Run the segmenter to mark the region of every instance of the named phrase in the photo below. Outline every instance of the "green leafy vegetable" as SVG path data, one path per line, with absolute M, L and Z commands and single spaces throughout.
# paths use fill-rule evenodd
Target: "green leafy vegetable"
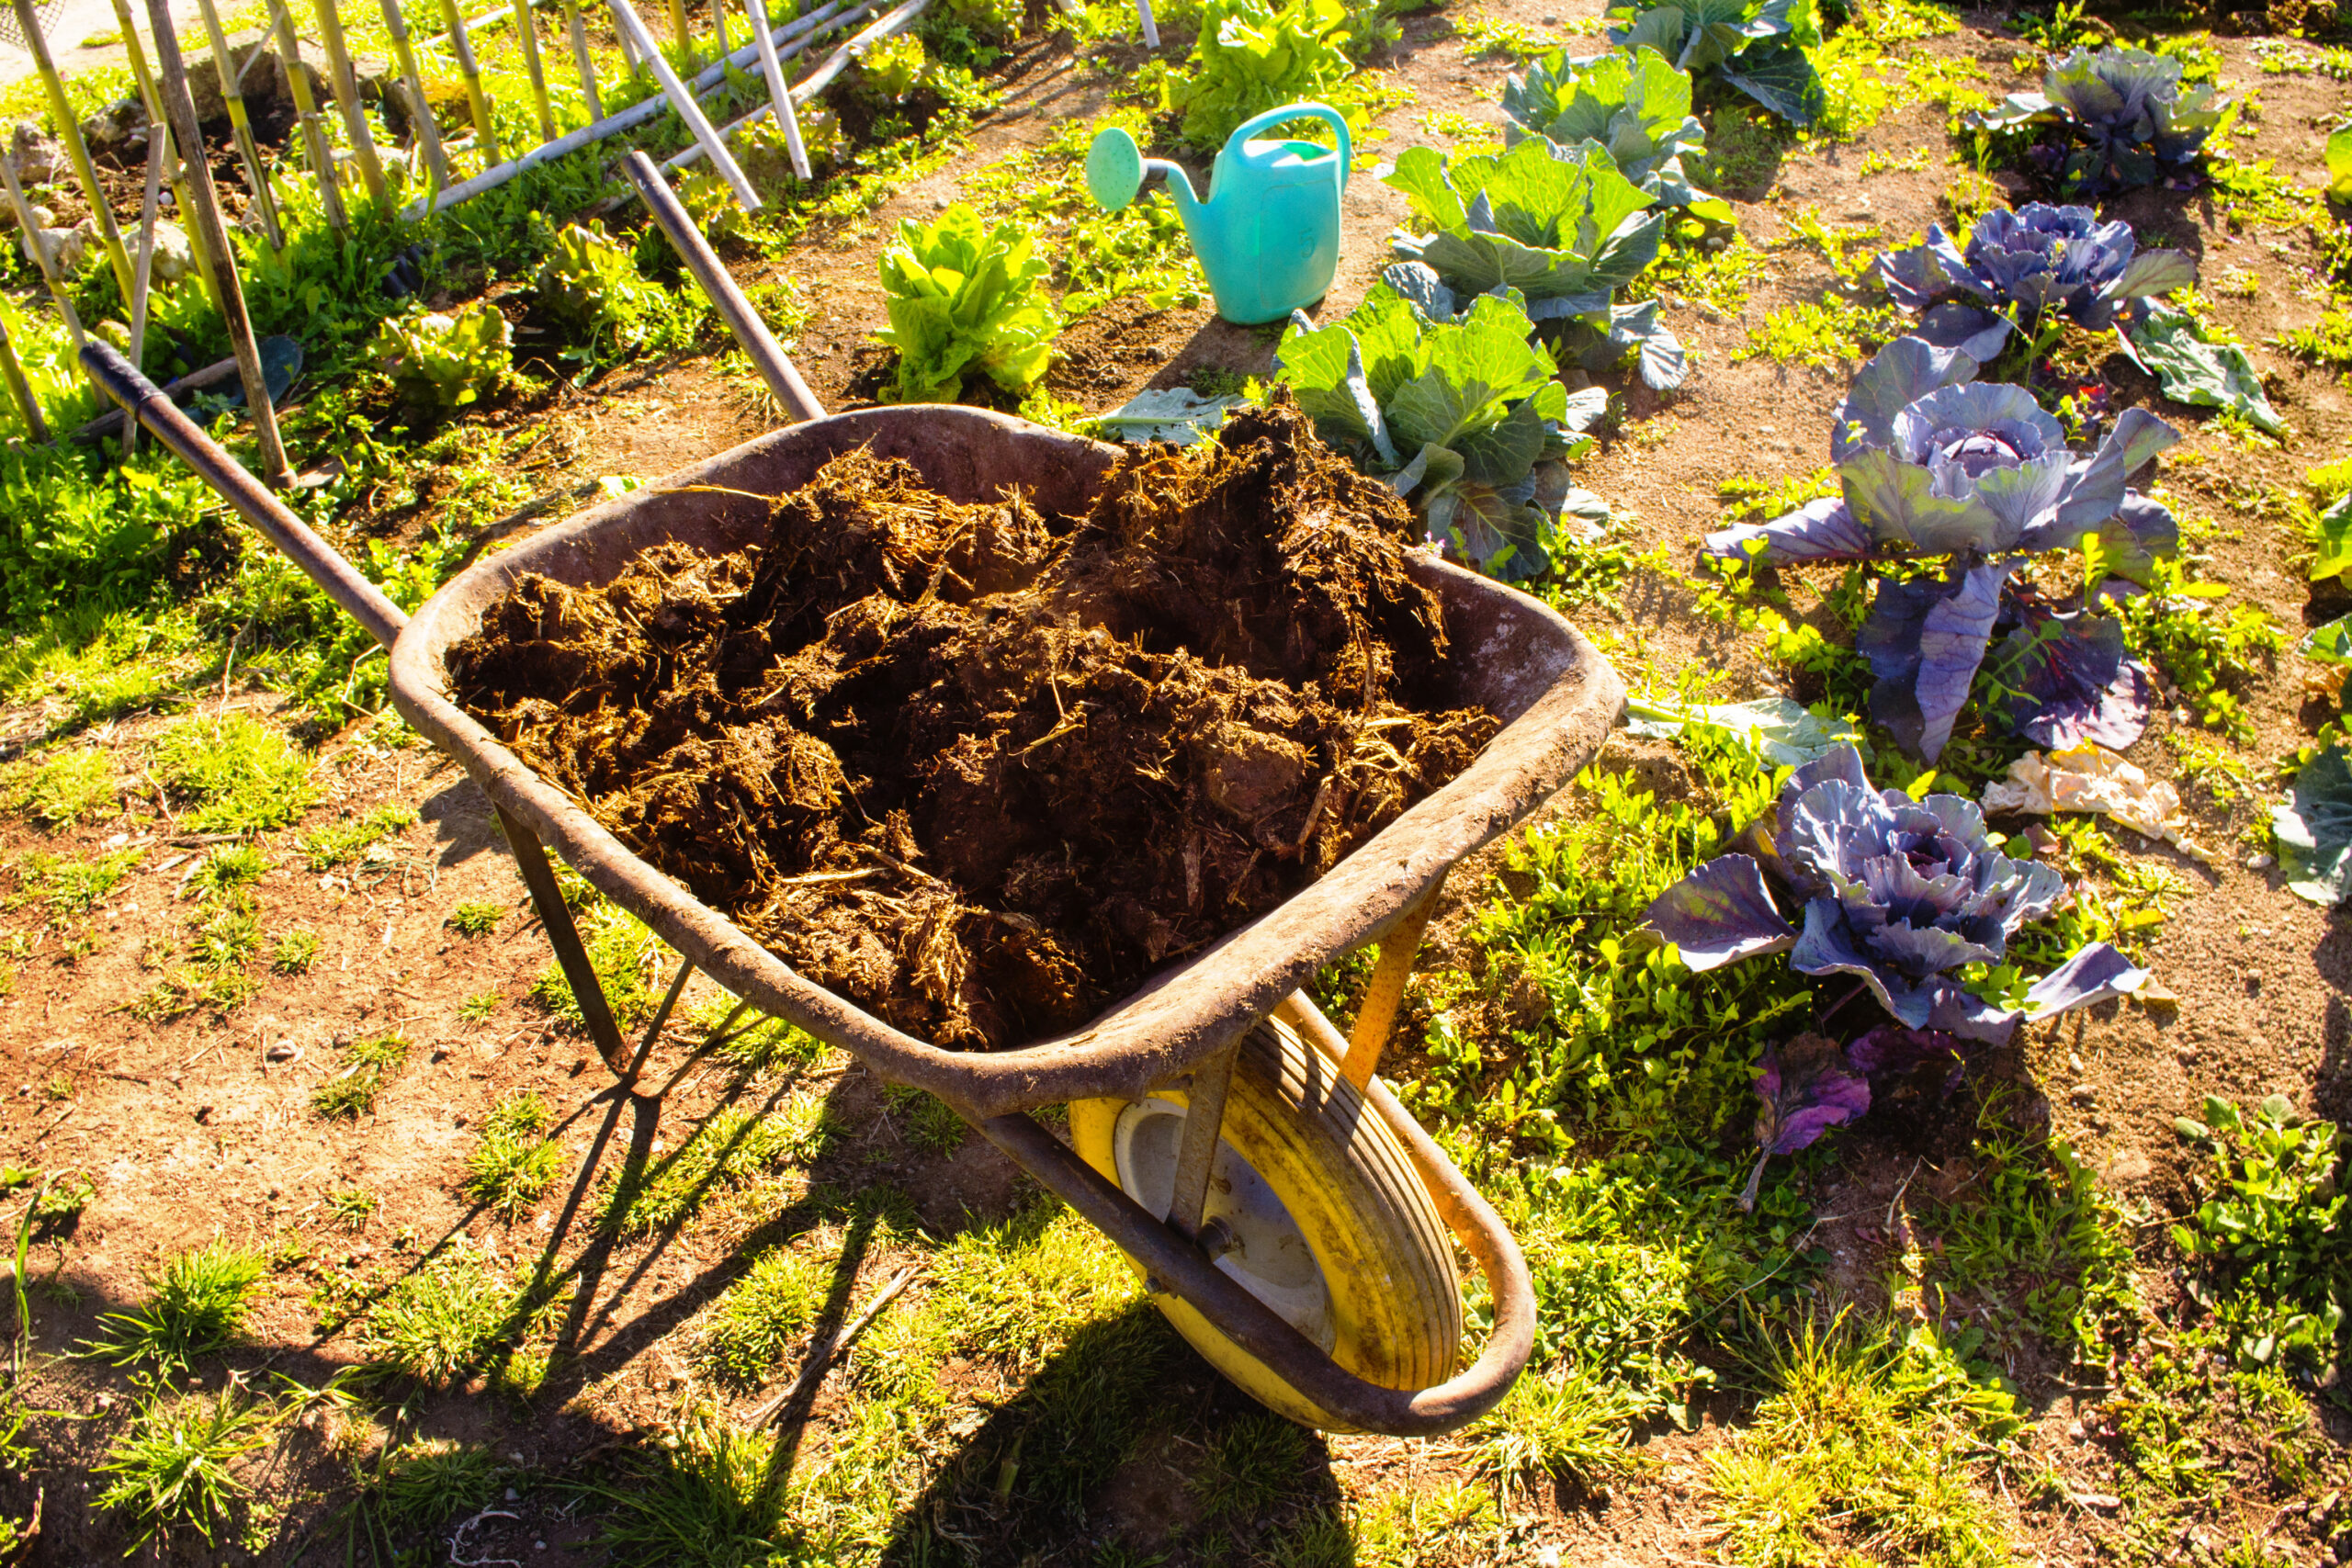
M 488 301 L 479 301 L 453 317 L 437 312 L 385 321 L 370 348 L 403 399 L 413 404 L 447 410 L 460 409 L 495 391 L 512 368 L 511 331 L 503 316 Z
M 1206 0 L 1192 56 L 1182 71 L 1170 74 L 1163 82 L 1163 108 L 1182 113 L 1182 139 L 1203 149 L 1219 148 L 1242 123 L 1265 110 L 1294 102 L 1339 98 L 1354 68 L 1344 45 L 1351 33 L 1349 9 L 1340 0 Z
M 2325 143 L 2324 157 L 2328 175 L 2327 197 L 2336 202 L 2352 203 L 2352 123 L 2333 130 Z
M 2297 774 L 2285 802 L 2272 808 L 2273 833 L 2290 892 L 2322 906 L 2342 904 L 2352 892 L 2352 772 L 2341 743 L 2326 747 Z
M 1605 410 L 1606 395 L 1597 388 L 1571 396 L 1556 379 L 1550 352 L 1530 339 L 1528 321 L 1516 297 L 1480 296 L 1459 320 L 1430 316 L 1385 280 L 1344 321 L 1318 329 L 1296 314 L 1278 350 L 1279 379 L 1290 386 L 1325 439 L 1379 474 L 1419 509 L 1432 539 L 1489 573 L 1517 579 L 1547 570 L 1563 511 L 1589 518 L 1606 512 L 1597 499 L 1568 486 L 1566 462 L 1591 449 L 1582 434 Z
M 1820 42 L 1812 0 L 1682 0 L 1679 4 L 1648 8 L 1634 4 L 1611 6 L 1607 14 L 1609 41 L 1623 48 L 1649 47 L 1693 76 L 1708 71 L 1787 120 L 1809 126 L 1820 114 L 1824 100 L 1822 84 L 1805 49 Z
M 2259 375 L 2244 348 L 2236 344 L 2213 342 L 2192 316 L 2159 302 L 2148 301 L 2143 321 L 2121 333 L 2127 353 L 2144 369 L 2157 376 L 2164 396 L 2189 405 L 2228 408 L 2273 435 L 2285 434 L 2286 426 L 2267 399 Z
M 1734 220 L 1728 204 L 1694 190 L 1680 164 L 1681 154 L 1704 150 L 1704 129 L 1691 114 L 1691 78 L 1647 47 L 1620 51 L 1581 62 L 1558 50 L 1532 63 L 1525 73 L 1508 78 L 1500 104 L 1514 123 L 1505 129 L 1511 144 L 1532 133 L 1565 148 L 1595 141 L 1607 150 L 1619 171 L 1661 202 L 1720 223 Z
M 607 344 L 619 351 L 640 346 L 668 301 L 664 289 L 639 275 L 630 248 L 606 236 L 600 220 L 588 227 L 574 223 L 557 235 L 535 278 L 535 302 L 557 324 L 591 339 L 591 351 Z
M 1061 321 L 1040 291 L 1052 264 L 1033 254 L 1031 237 L 1011 223 L 988 228 L 971 207 L 958 204 L 929 226 L 903 220 L 898 241 L 878 262 L 891 325 L 876 335 L 899 351 L 895 400 L 908 402 L 955 400 L 968 372 L 983 373 L 1010 392 L 1024 392 L 1044 376 Z

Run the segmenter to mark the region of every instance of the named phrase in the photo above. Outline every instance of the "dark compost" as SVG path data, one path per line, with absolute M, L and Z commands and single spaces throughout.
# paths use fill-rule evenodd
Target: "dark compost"
M 1410 511 L 1320 446 L 1305 418 L 1287 404 L 1237 413 L 1216 442 L 1124 455 L 1085 518 L 1045 517 L 1020 496 L 961 505 L 924 489 L 911 465 L 857 450 L 832 459 L 806 489 L 775 499 L 767 543 L 718 557 L 672 543 L 644 553 L 610 584 L 580 589 L 526 575 L 448 658 L 453 693 L 530 766 L 573 795 L 618 839 L 808 976 L 905 1031 L 949 1047 L 1001 1048 L 1078 1025 L 1149 975 L 1277 905 L 1467 765 L 1499 727 L 1486 710 L 1440 705 L 1447 639 L 1440 601 L 1404 570 Z

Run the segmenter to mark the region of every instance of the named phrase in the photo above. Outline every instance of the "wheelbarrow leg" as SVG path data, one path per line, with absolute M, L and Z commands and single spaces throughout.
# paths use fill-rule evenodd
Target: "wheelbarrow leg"
M 1240 1043 L 1238 1036 L 1234 1043 L 1201 1063 L 1193 1073 L 1174 1180 L 1172 1200 L 1166 1222 L 1180 1234 L 1198 1239 L 1227 1100 Z
M 1381 942 L 1374 971 L 1364 994 L 1340 1068 L 1343 1077 L 1361 1090 L 1370 1082 L 1388 1041 L 1425 931 L 1442 894 L 1445 878 L 1442 873 Z
M 525 823 L 501 807 L 496 813 L 529 894 L 598 1053 L 616 1079 L 626 1086 L 636 1079 L 639 1063 L 632 1059 L 561 894 L 550 862 L 540 841 Z M 687 974 L 683 965 L 671 997 L 672 1001 Z M 658 1018 L 646 1041 L 648 1047 L 664 1019 Z

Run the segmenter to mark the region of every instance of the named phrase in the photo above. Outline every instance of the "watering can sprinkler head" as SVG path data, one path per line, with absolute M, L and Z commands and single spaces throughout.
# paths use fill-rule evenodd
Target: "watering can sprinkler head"
M 1145 158 L 1132 135 L 1122 128 L 1107 128 L 1091 143 L 1085 169 L 1089 192 L 1103 209 L 1118 211 L 1135 200 L 1148 174 L 1162 174 L 1225 320 L 1245 325 L 1276 321 L 1322 298 L 1332 282 L 1340 253 L 1340 199 L 1348 176 L 1351 141 L 1345 118 L 1328 105 L 1297 102 L 1258 115 L 1237 130 L 1214 161 L 1209 197 L 1199 198 L 1183 169 L 1170 162 Z M 1336 149 L 1299 140 L 1251 140 L 1251 135 L 1306 118 L 1322 118 L 1336 131 Z

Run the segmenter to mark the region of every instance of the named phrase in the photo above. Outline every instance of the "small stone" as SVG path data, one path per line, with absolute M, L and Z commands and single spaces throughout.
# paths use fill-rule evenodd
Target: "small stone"
M 2082 1083 L 2075 1086 L 2070 1091 L 2070 1099 L 2080 1104 L 2088 1104 L 2096 1100 L 2097 1090 L 2088 1083 Z
M 301 1054 L 300 1049 L 284 1041 L 268 1046 L 264 1054 L 266 1061 L 276 1063 L 290 1062 L 299 1059 Z
M 2068 1061 L 2071 1071 L 2079 1077 L 2085 1070 L 2084 1063 L 2078 1054 L 2069 1052 Z
M 266 1197 L 272 1200 L 278 1199 L 281 1195 L 281 1189 L 276 1185 L 270 1185 L 266 1190 Z
M 2276 863 L 2274 857 L 2268 853 L 2263 852 L 2249 856 L 2245 863 L 2248 868 L 2258 871 L 2270 869 Z
M 2073 1441 L 2081 1442 L 2086 1439 L 2086 1434 L 2081 1421 L 2070 1422 L 2066 1429 L 2066 1435 Z
M 504 1490 L 504 1500 L 511 1502 L 519 1500 L 519 1492 L 514 1488 L 510 1486 Z M 2079 1427 L 2077 1427 L 2077 1435 L 2079 1435 Z
M 1538 1552 L 1535 1560 L 1539 1568 L 1559 1568 L 1563 1558 L 1560 1550 L 1555 1546 L 1546 1546 Z

